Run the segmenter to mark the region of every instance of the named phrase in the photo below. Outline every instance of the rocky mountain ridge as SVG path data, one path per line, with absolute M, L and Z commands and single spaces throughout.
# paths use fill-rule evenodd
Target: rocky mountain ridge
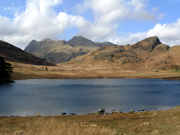
M 150 37 L 131 45 L 113 45 L 103 46 L 101 47 L 97 50 L 90 52 L 90 53 L 83 56 L 80 56 L 71 61 L 70 60 L 70 64 L 79 65 L 90 65 L 99 66 L 116 67 L 126 69 L 140 68 L 147 69 L 166 69 L 170 68 L 175 65 L 179 65 L 180 64 L 179 55 L 180 50 L 180 46 L 170 47 L 168 45 L 161 43 L 158 37 Z
M 161 42 L 158 37 L 155 36 L 147 38 L 136 43 L 131 45 L 115 45 L 111 43 L 107 42 L 99 43 L 89 40 L 80 36 L 75 36 L 71 40 L 67 41 L 55 41 L 48 39 L 43 40 L 38 42 L 36 40 L 31 42 L 35 42 L 27 47 L 26 50 L 30 47 L 31 51 L 34 48 L 33 54 L 47 59 L 56 63 L 60 63 L 67 62 L 75 67 L 77 66 L 89 67 L 91 64 L 91 67 L 99 66 L 104 67 L 112 67 L 110 68 L 116 67 L 124 69 L 142 68 L 143 69 L 168 69 L 174 66 L 180 66 L 180 46 L 171 47 Z
M 69 61 L 75 58 L 75 57 L 84 55 L 88 53 L 93 50 L 97 50 L 100 47 L 104 45 L 111 45 L 114 43 L 106 42 L 101 43 L 97 42 L 94 42 L 88 39 L 81 36 L 76 36 L 71 39 L 72 40 L 67 41 L 63 40 L 56 41 L 49 39 L 45 39 L 41 41 L 32 40 L 29 44 L 25 49 L 26 52 L 31 53 L 39 57 L 47 59 L 49 61 L 56 63 L 60 63 Z

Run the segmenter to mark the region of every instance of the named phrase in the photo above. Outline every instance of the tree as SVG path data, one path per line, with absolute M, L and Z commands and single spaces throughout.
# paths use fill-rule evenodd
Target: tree
M 11 64 L 9 63 L 7 63 L 5 62 L 3 57 L 0 57 L 0 84 L 4 83 L 8 83 L 13 82 L 11 78 L 12 70 Z
M 180 66 L 178 65 L 173 65 L 169 68 L 173 69 L 171 70 L 177 72 L 180 68 Z

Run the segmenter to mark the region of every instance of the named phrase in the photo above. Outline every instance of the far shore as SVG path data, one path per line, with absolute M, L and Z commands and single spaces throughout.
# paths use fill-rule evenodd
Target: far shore
M 179 72 L 175 72 L 171 70 L 143 69 L 144 70 L 136 69 L 122 69 L 118 68 L 102 69 L 103 68 L 95 69 L 83 69 L 85 68 L 79 69 L 75 68 L 71 67 L 71 68 L 64 66 L 65 67 L 60 66 L 50 67 L 42 66 L 38 66 L 23 64 L 16 64 L 12 63 L 13 69 L 12 79 L 15 80 L 34 79 L 106 79 L 104 78 L 113 79 L 157 79 L 176 80 L 180 80 L 180 74 Z

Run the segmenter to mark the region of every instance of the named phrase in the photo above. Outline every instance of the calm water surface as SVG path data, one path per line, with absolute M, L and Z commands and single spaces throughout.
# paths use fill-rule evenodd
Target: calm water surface
M 138 110 L 144 108 L 147 110 L 159 110 L 168 109 L 180 105 L 180 81 L 172 81 L 153 79 L 80 79 L 60 80 L 38 79 L 32 79 L 28 80 L 19 80 L 12 84 L 0 85 L 0 116 L 4 115 L 8 116 L 13 115 L 22 115 L 20 116 L 34 115 L 37 113 L 44 115 L 58 115 L 62 112 L 82 114 L 88 113 L 95 112 L 100 108 L 105 108 L 107 112 L 111 112 L 114 109 L 121 110 L 125 112 L 132 109 Z

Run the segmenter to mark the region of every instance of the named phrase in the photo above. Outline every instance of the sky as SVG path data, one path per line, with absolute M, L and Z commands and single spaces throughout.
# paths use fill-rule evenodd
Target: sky
M 109 41 L 121 45 L 132 44 L 151 36 L 155 36 L 159 37 L 160 41 L 171 46 L 180 45 L 180 0 L 0 0 L 0 40 L 8 42 L 22 49 L 24 49 L 29 43 L 33 39 L 40 41 L 46 38 L 49 38 L 53 40 L 70 40 L 74 36 L 78 36 L 80 35 L 93 41 L 102 42 Z

